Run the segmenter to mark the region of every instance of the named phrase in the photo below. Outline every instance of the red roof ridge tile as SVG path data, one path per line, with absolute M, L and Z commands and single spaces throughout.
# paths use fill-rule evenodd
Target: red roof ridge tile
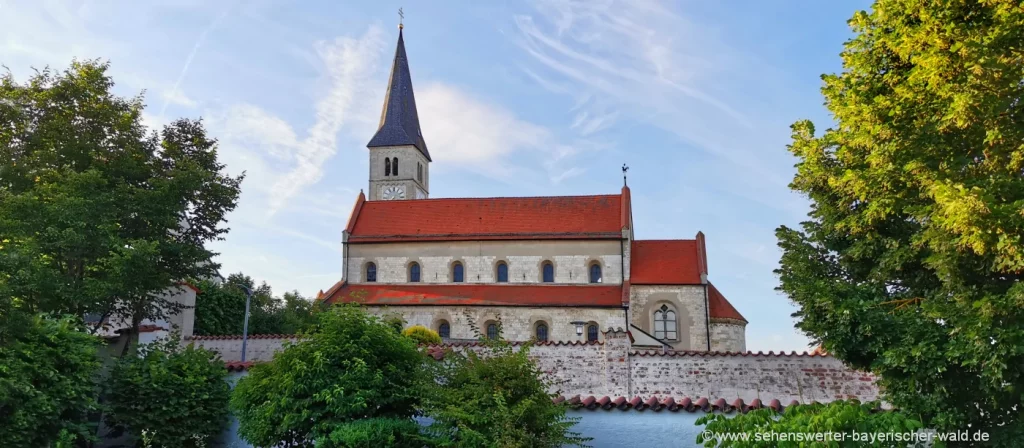
M 595 195 L 553 195 L 531 196 L 495 196 L 473 197 L 456 197 L 434 198 L 418 199 L 415 201 L 422 202 L 458 201 L 474 201 L 504 199 L 557 199 L 561 200 L 566 199 L 591 198 L 620 198 L 621 194 L 597 194 Z M 372 201 L 379 204 L 382 201 Z
M 832 355 L 813 352 L 800 352 L 792 351 L 788 354 L 781 350 L 777 355 L 773 350 L 766 353 L 760 351 L 756 352 L 749 351 L 743 352 L 717 351 L 668 350 L 664 351 L 658 350 L 631 350 L 629 355 L 645 357 L 663 356 L 676 357 L 688 356 L 705 357 L 714 357 L 718 356 L 723 357 L 756 357 L 760 356 L 769 357 L 817 357 L 828 358 Z
M 368 305 L 478 305 L 501 306 L 539 306 L 592 307 L 596 308 L 621 307 L 621 285 L 559 284 L 420 284 L 346 283 L 324 298 L 328 303 L 353 302 Z
M 234 334 L 230 335 L 195 335 L 185 338 L 185 340 L 227 340 L 242 339 L 244 335 L 238 334 Z M 303 337 L 303 335 L 295 334 L 250 334 L 247 339 L 298 339 Z

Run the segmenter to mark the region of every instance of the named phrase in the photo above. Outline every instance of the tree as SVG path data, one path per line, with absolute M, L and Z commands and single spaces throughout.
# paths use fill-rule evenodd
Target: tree
M 402 331 L 402 334 L 407 337 L 411 338 L 419 344 L 440 344 L 442 340 L 438 333 L 421 325 L 416 325 Z
M 190 345 L 183 348 L 177 343 L 178 338 L 170 338 L 166 341 L 143 345 L 135 355 L 120 358 L 112 370 L 106 396 L 109 409 L 106 415 L 107 424 L 122 431 L 127 430 L 137 438 L 144 434 L 153 447 L 206 447 L 219 435 L 227 420 L 230 388 L 226 381 L 227 371 L 216 353 Z
M 1024 101 L 1024 8 L 1014 1 L 943 2 L 909 1 L 877 1 L 871 12 L 859 12 L 849 21 L 856 35 L 844 45 L 844 73 L 824 76 L 823 95 L 838 125 L 818 136 L 809 121 L 794 123 L 790 151 L 798 157 L 797 174 L 790 187 L 810 197 L 813 209 L 799 230 L 780 226 L 777 232 L 782 255 L 779 288 L 799 306 L 797 326 L 832 354 L 853 366 L 878 373 L 888 401 L 923 420 L 928 428 L 988 430 L 999 444 L 1024 436 L 1022 416 L 1024 381 L 1024 239 Z
M 589 440 L 570 430 L 579 419 L 568 418 L 566 405 L 553 403 L 554 394 L 548 392 L 551 383 L 545 379 L 545 375 L 529 357 L 529 343 L 517 349 L 510 343 L 500 338 L 490 339 L 481 336 L 471 320 L 471 327 L 481 341 L 482 353 L 471 350 L 447 350 L 441 362 L 435 366 L 434 375 L 437 381 L 433 383 L 425 405 L 425 413 L 435 420 L 430 427 L 436 446 L 467 447 L 541 447 L 584 446 Z
M 899 412 L 877 412 L 879 402 L 861 404 L 860 402 L 839 400 L 826 404 L 817 403 L 787 407 L 781 415 L 767 407 L 731 416 L 715 413 L 708 413 L 697 420 L 696 425 L 706 425 L 696 441 L 706 447 L 760 447 L 801 446 L 820 447 L 843 446 L 855 447 L 866 446 L 902 448 L 925 445 L 915 440 L 903 437 L 922 429 L 921 423 Z M 792 440 L 775 440 L 755 435 L 772 433 L 796 438 L 803 434 L 812 435 L 825 435 L 841 433 L 853 440 L 816 440 L 799 442 Z M 881 433 L 898 440 L 877 440 Z M 741 435 L 732 441 L 728 435 Z M 749 440 L 741 440 L 743 435 Z
M 0 301 L 27 311 L 111 317 L 129 321 L 134 333 L 143 318 L 161 318 L 176 309 L 160 293 L 186 279 L 210 277 L 216 267 L 203 243 L 219 239 L 228 229 L 221 227 L 226 214 L 235 207 L 242 177 L 228 177 L 217 159 L 216 140 L 208 137 L 201 121 L 181 119 L 165 126 L 158 135 L 142 125 L 143 98 L 120 98 L 111 92 L 113 85 L 104 62 L 73 62 L 66 71 L 41 70 L 22 85 L 9 73 L 0 78 L 0 236 L 0 295 Z
M 307 337 L 277 353 L 272 362 L 254 365 L 247 376 L 239 381 L 232 396 L 231 406 L 240 423 L 239 434 L 255 446 L 313 447 L 316 440 L 329 440 L 338 447 L 355 440 L 353 434 L 365 434 L 373 428 L 365 419 L 384 419 L 392 430 L 412 427 L 395 421 L 408 421 L 414 414 L 425 382 L 424 355 L 418 352 L 414 341 L 403 336 L 375 317 L 368 315 L 356 306 L 335 306 L 329 311 L 319 313 L 317 326 Z M 402 432 L 393 436 L 402 440 L 415 439 L 419 435 Z
M 235 335 L 243 333 L 243 327 L 246 296 L 245 287 L 254 291 L 250 306 L 249 334 L 295 334 L 310 328 L 316 323 L 314 304 L 296 291 L 286 293 L 280 298 L 274 296 L 271 287 L 264 282 L 256 288 L 251 277 L 238 273 L 229 276 L 226 282 L 219 285 L 209 281 L 199 282 L 197 286 L 200 291 L 196 304 L 195 334 L 204 335 Z
M 66 441 L 76 439 L 81 441 L 91 439 L 96 429 L 87 423 L 89 413 L 97 410 L 95 383 L 95 377 L 100 367 L 97 352 L 98 339 L 85 333 L 75 319 L 20 315 L 6 317 L 26 320 L 18 323 L 16 331 L 0 331 L 0 423 L 0 439 L 8 446 L 49 446 L 60 438 Z

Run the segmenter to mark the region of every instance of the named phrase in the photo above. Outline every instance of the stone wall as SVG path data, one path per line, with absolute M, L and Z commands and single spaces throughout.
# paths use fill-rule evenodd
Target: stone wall
M 740 321 L 729 319 L 721 319 L 717 320 L 713 318 L 711 321 L 710 333 L 711 331 L 711 351 L 718 352 L 745 352 L 745 328 L 746 324 Z
M 678 340 L 671 345 L 677 350 L 708 350 L 707 326 L 706 292 L 704 285 L 664 285 L 660 286 L 642 285 L 632 285 L 630 289 L 630 323 L 654 335 L 653 314 L 664 304 L 677 313 L 677 322 Z
M 879 391 L 874 375 L 853 370 L 830 356 L 800 354 L 735 354 L 671 351 L 667 352 L 631 350 L 628 334 L 622 330 L 606 331 L 600 343 L 545 343 L 533 347 L 530 353 L 540 369 L 553 377 L 555 384 L 552 391 L 568 397 L 576 395 L 602 397 L 671 397 L 677 400 L 707 398 L 712 402 L 721 398 L 731 403 L 738 398 L 747 403 L 759 398 L 764 404 L 776 399 L 785 405 L 795 400 L 804 403 L 814 401 L 827 402 L 839 399 L 858 398 L 861 402 L 879 399 Z M 224 361 L 238 361 L 242 339 L 234 337 L 195 337 L 190 342 L 220 352 Z M 291 338 L 255 336 L 249 340 L 248 360 L 265 362 Z M 479 346 L 472 343 L 462 343 L 449 346 L 457 350 L 480 350 Z
M 250 335 L 246 344 L 246 361 L 262 362 L 272 360 L 273 354 L 282 349 L 287 344 L 298 339 L 293 335 Z M 224 361 L 241 361 L 242 336 L 195 336 L 186 339 L 184 343 L 208 349 L 219 353 Z
M 603 284 L 622 284 L 622 257 L 620 240 L 601 241 L 500 241 L 364 244 L 347 244 L 346 279 L 352 284 L 365 282 L 365 268 L 368 261 L 377 264 L 377 283 L 408 283 L 408 266 L 413 262 L 420 263 L 422 283 L 452 283 L 451 272 L 452 264 L 457 261 L 463 263 L 465 283 L 496 283 L 497 262 L 504 261 L 509 267 L 509 283 L 541 283 L 541 264 L 547 260 L 554 264 L 554 283 L 571 284 L 589 284 L 588 269 L 593 262 L 601 263 Z
M 576 336 L 574 321 L 580 321 L 596 325 L 600 328 L 618 328 L 625 327 L 625 310 L 617 308 L 546 307 L 542 308 L 521 307 L 443 306 L 389 306 L 387 307 L 364 307 L 367 311 L 378 315 L 399 314 L 406 320 L 407 326 L 422 325 L 436 331 L 442 321 L 449 322 L 452 339 L 476 339 L 477 335 L 473 333 L 469 323 L 473 322 L 481 332 L 485 331 L 487 323 L 501 321 L 503 329 L 503 338 L 513 341 L 525 341 L 534 337 L 534 332 L 538 323 L 543 322 L 548 326 L 548 339 L 552 341 L 578 341 L 586 337 Z

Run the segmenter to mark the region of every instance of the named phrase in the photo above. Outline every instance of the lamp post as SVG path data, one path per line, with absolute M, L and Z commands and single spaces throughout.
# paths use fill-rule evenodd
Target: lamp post
M 587 322 L 579 321 L 574 321 L 570 323 L 575 326 L 575 330 L 578 338 L 579 338 L 583 335 L 584 327 L 586 323 Z
M 246 360 L 247 337 L 248 333 L 248 323 L 250 312 L 250 306 L 251 298 L 253 293 L 251 289 L 245 286 L 239 285 L 237 285 L 247 293 L 243 329 L 243 336 L 241 352 L 241 362 L 245 362 Z

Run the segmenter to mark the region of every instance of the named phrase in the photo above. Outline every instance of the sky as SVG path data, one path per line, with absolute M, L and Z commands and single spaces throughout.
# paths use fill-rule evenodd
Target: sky
M 840 72 L 842 43 L 852 36 L 845 21 L 868 2 L 653 1 L 649 0 L 396 2 L 392 1 L 177 0 L 119 1 L 0 0 L 0 62 L 21 82 L 39 68 L 65 69 L 74 58 L 109 60 L 117 94 L 145 96 L 145 124 L 156 127 L 180 117 L 202 118 L 210 134 L 219 139 L 219 155 L 231 174 L 246 173 L 238 208 L 229 215 L 227 239 L 212 244 L 223 274 L 242 272 L 271 285 L 278 294 L 292 289 L 310 297 L 341 279 L 341 234 L 359 191 L 368 185 L 368 143 L 378 122 L 398 32 L 398 7 L 404 9 L 404 33 L 423 134 L 432 154 L 430 197 L 614 194 L 622 187 L 621 165 L 628 164 L 637 239 L 688 239 L 703 230 L 708 244 L 709 278 L 749 321 L 746 332 L 748 350 L 807 350 L 809 340 L 793 327 L 795 306 L 776 289 L 779 254 L 774 233 L 780 225 L 794 226 L 806 218 L 810 202 L 788 188 L 796 160 L 786 150 L 792 122 L 810 118 L 821 130 L 832 123 L 819 91 L 821 74 Z

